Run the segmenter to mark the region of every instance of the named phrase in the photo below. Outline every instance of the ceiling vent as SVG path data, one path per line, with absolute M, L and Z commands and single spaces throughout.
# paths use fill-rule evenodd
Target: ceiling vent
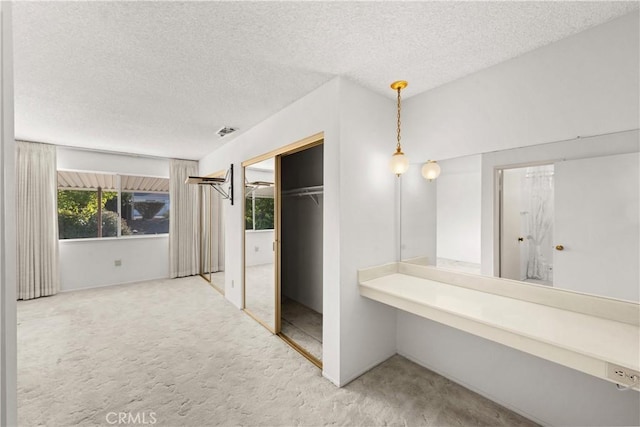
M 221 138 L 234 132 L 238 129 L 237 128 L 229 127 L 225 126 L 218 130 L 217 133 Z

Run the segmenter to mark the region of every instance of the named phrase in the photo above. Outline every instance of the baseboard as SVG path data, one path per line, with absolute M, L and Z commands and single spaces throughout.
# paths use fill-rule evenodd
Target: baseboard
M 145 279 L 123 282 L 114 283 L 99 285 L 84 287 L 72 289 L 60 289 L 58 293 L 62 293 L 78 291 L 94 289 L 123 285 L 147 282 L 149 281 L 170 279 L 169 275 L 163 277 L 149 278 Z
M 543 420 L 504 401 L 464 381 L 449 373 L 436 368 L 423 360 L 410 354 L 398 350 L 398 354 L 403 357 L 446 378 L 451 381 L 484 397 L 534 422 L 544 426 L 551 426 L 552 424 Z
M 341 381 L 337 384 L 339 387 L 343 387 L 374 368 L 387 360 L 395 355 L 396 351 L 394 350 L 393 352 L 385 356 L 381 359 L 371 364 L 365 368 L 361 370 L 356 373 L 349 376 L 345 379 Z

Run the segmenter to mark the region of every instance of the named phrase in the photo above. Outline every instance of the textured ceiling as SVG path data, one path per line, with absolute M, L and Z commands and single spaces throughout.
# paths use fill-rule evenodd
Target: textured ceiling
M 224 125 L 238 127 L 243 132 L 339 74 L 391 98 L 395 95 L 387 86 L 394 80 L 405 79 L 410 82 L 405 98 L 503 61 L 637 9 L 638 2 L 569 2 L 102 2 L 16 2 L 14 6 L 15 109 L 16 138 L 114 151 L 193 159 L 199 159 L 224 143 L 233 143 L 234 135 L 220 139 L 215 132 Z

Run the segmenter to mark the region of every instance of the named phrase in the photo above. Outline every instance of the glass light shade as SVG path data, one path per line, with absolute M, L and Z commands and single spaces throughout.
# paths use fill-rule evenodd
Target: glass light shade
M 400 151 L 394 153 L 391 159 L 390 158 L 389 166 L 392 172 L 398 176 L 407 171 L 409 167 L 409 162 L 407 157 Z
M 437 178 L 441 174 L 441 169 L 437 162 L 433 161 L 429 161 L 423 165 L 421 170 L 422 176 L 430 181 Z

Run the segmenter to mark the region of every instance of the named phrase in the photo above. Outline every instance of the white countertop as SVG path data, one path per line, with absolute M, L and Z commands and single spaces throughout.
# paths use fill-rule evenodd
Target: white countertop
M 394 273 L 360 282 L 362 294 L 375 300 L 400 308 L 396 298 L 434 310 L 445 313 L 493 328 L 498 329 L 601 361 L 614 363 L 636 370 L 640 370 L 640 328 L 634 325 L 544 305 L 462 287 L 400 273 Z M 597 376 L 606 376 L 606 371 Z

